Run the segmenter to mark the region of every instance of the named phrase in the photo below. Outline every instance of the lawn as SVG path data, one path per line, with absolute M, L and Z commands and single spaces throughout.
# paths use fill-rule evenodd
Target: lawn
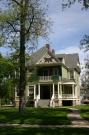
M 32 124 L 47 125 L 66 125 L 70 124 L 70 122 L 68 118 L 67 119 L 68 109 L 66 108 L 58 108 L 60 109 L 54 108 L 56 109 L 50 108 L 26 108 L 26 110 L 22 114 L 18 112 L 18 109 L 14 108 L 1 108 L 0 111 L 0 123 L 13 123 L 22 124 L 26 123 L 27 124 Z
M 6 128 L 0 128 L 0 135 L 87 135 L 89 133 L 89 129 L 85 128 L 8 128 L 4 127 Z
M 76 109 L 77 107 L 80 111 L 80 115 L 85 119 L 89 121 L 89 105 L 79 105 L 81 106 L 76 106 Z

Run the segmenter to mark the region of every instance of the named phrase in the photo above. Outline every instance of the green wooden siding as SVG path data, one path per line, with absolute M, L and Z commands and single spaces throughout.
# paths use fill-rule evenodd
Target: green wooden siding
M 68 78 L 68 73 L 67 69 L 62 66 L 62 78 Z

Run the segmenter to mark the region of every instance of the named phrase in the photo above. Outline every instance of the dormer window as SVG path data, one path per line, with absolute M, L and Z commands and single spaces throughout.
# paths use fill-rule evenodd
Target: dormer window
M 50 57 L 44 57 L 45 62 L 49 62 L 47 63 L 52 62 L 52 58 Z

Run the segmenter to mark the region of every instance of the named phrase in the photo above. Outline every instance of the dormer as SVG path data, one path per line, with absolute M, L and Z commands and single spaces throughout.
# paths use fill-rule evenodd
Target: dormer
M 60 62 L 61 63 L 65 64 L 65 59 L 63 58 L 58 58 Z
M 80 67 L 80 63 L 78 61 L 77 63 L 77 67 Z

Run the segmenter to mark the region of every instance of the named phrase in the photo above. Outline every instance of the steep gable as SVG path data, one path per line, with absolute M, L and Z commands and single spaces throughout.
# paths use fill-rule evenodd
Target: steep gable
M 49 54 L 48 55 L 48 51 L 36 64 L 46 64 L 57 63 L 56 59 Z
M 49 44 L 46 44 L 46 45 L 31 55 L 31 57 L 28 63 L 26 64 L 28 65 L 32 65 L 46 63 L 53 63 L 58 62 L 58 60 L 55 56 L 51 49 Z
M 31 57 L 28 63 L 26 64 L 29 66 L 39 64 L 44 64 L 59 63 L 57 64 L 61 63 L 65 66 L 69 68 L 70 69 L 76 69 L 79 73 L 80 71 L 79 62 L 79 58 L 78 54 L 74 53 L 76 54 L 55 54 L 55 51 L 51 49 L 49 44 L 46 44 L 46 45 L 31 55 Z

